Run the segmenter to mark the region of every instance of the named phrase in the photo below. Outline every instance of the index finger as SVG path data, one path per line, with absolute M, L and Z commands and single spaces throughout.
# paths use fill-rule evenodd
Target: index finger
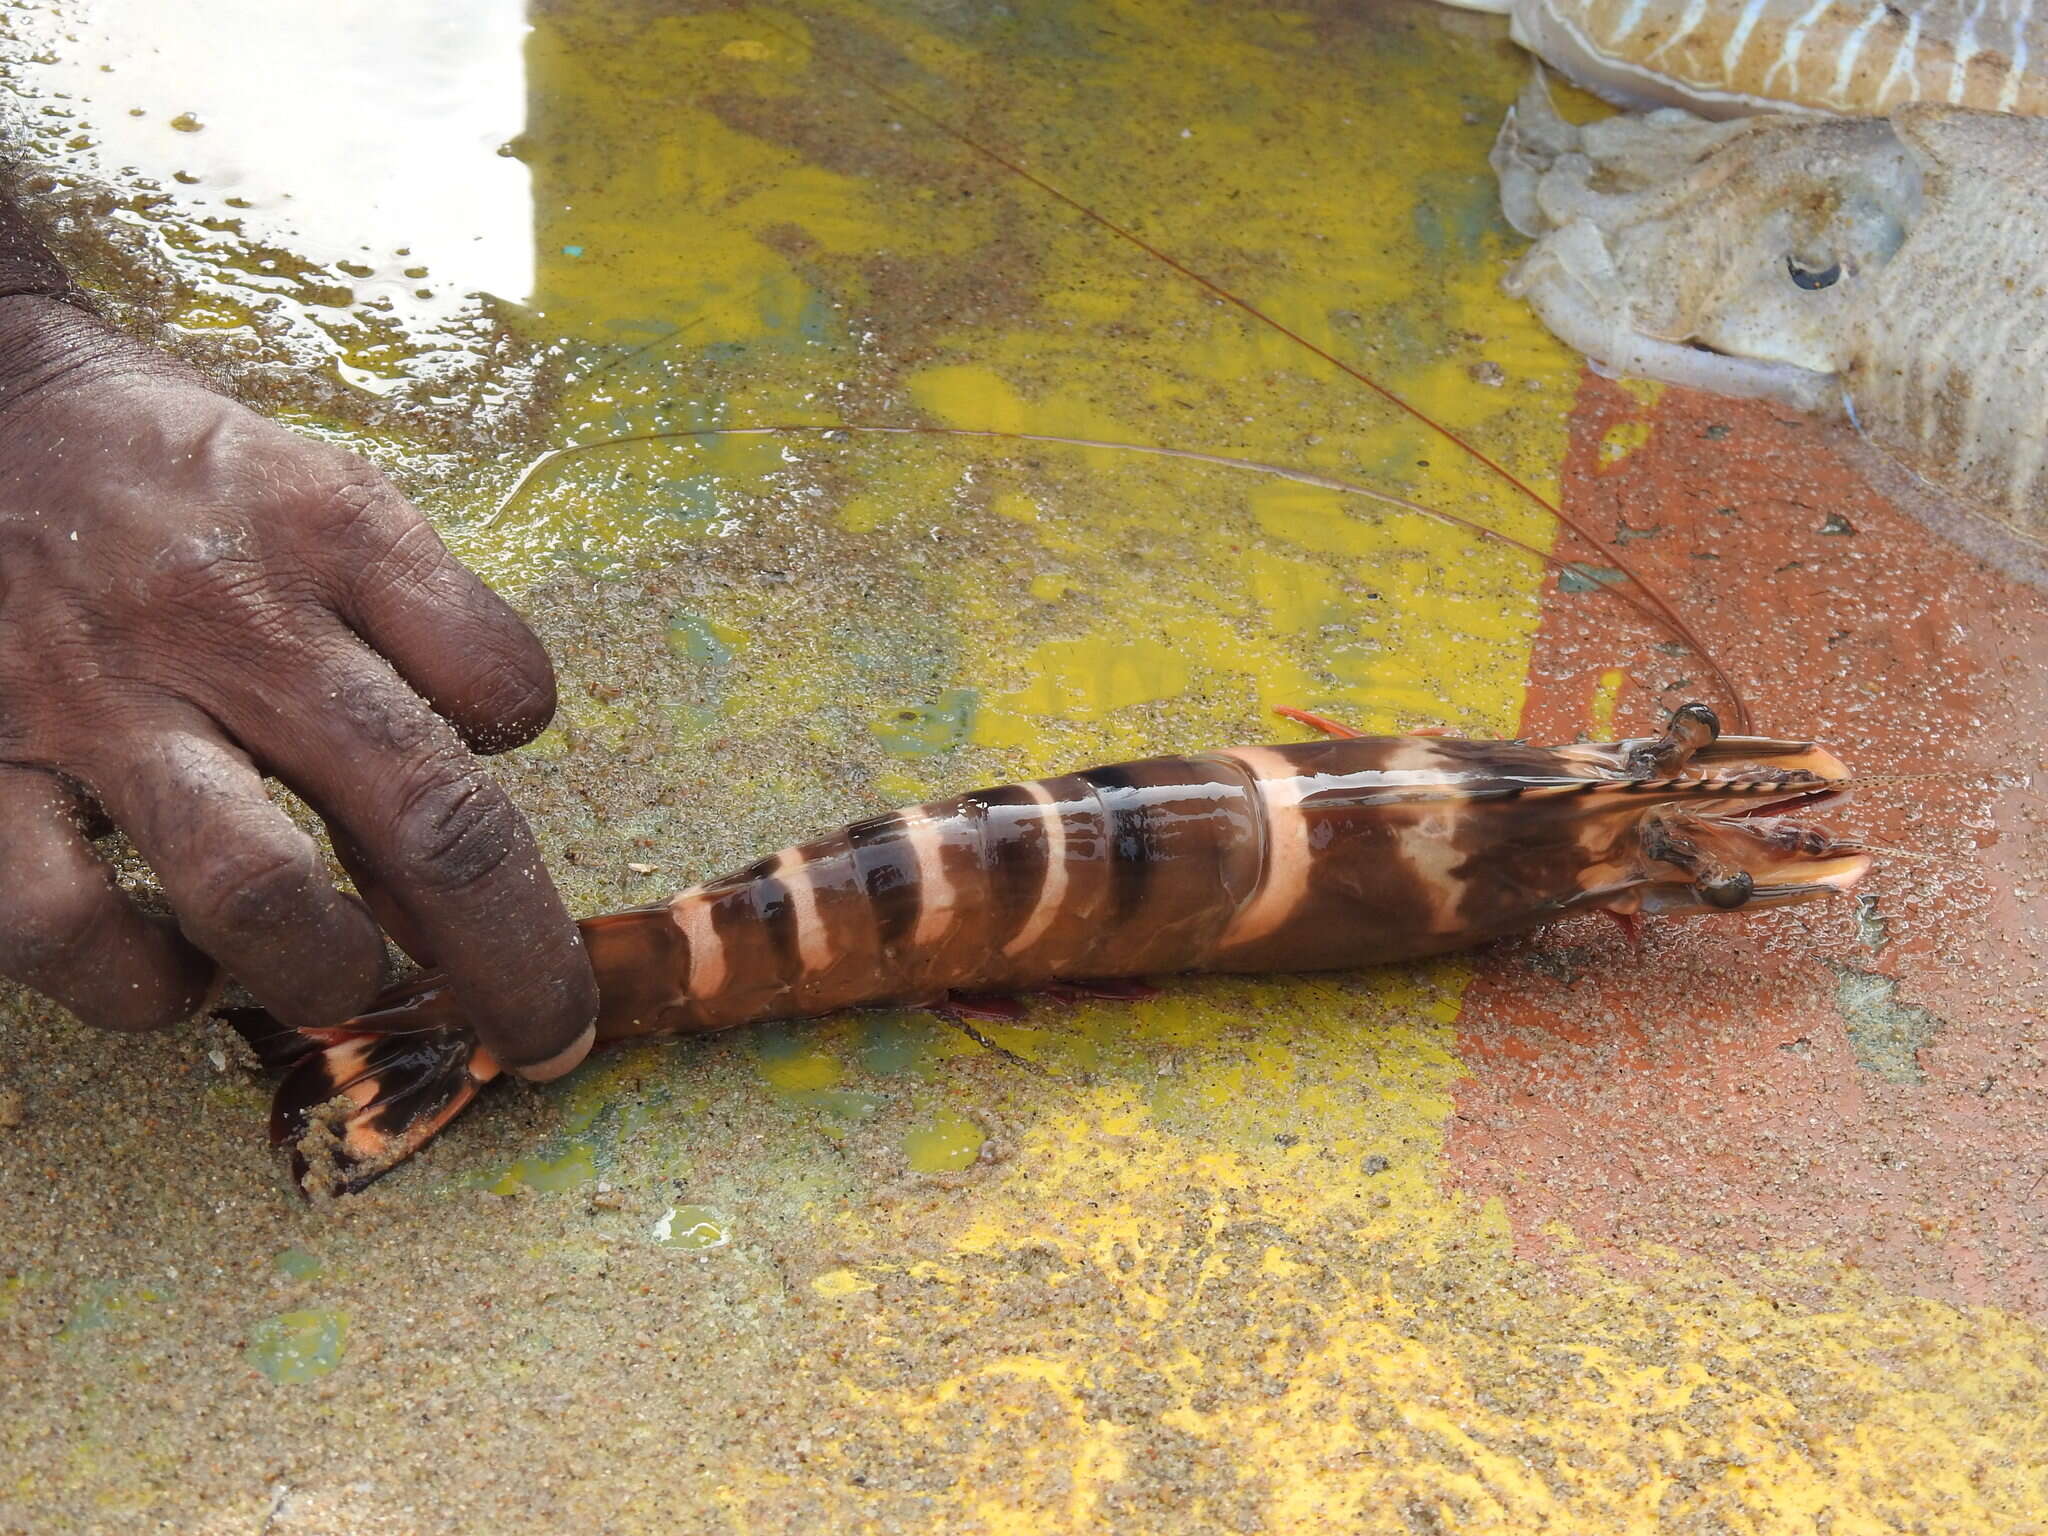
M 581 937 L 547 874 L 527 822 L 448 725 L 377 656 L 342 632 L 315 638 L 301 662 L 299 682 L 229 723 L 247 748 L 345 834 L 353 854 L 453 982 L 458 999 L 477 1034 L 509 1068 L 533 1079 L 560 1075 L 580 1061 L 592 1038 L 598 996 Z
M 339 585 L 345 614 L 371 648 L 380 653 L 479 752 L 500 752 L 532 740 L 549 722 L 557 705 L 553 667 L 543 646 L 513 609 L 446 549 L 433 529 L 406 502 L 392 501 L 384 515 L 393 528 L 390 545 L 375 558 L 358 561 Z
M 328 599 L 348 625 L 479 752 L 501 752 L 530 740 L 547 725 L 557 702 L 552 665 L 544 647 L 514 610 L 448 550 L 436 531 L 387 478 L 357 457 L 293 441 L 286 486 L 291 515 L 282 522 L 297 538 L 292 554 L 318 574 Z

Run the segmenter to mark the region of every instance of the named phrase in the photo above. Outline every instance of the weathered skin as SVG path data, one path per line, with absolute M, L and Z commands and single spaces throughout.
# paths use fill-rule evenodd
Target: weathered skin
M 1420 737 L 1343 739 L 1145 760 L 960 796 L 857 822 L 649 908 L 586 920 L 583 927 L 600 986 L 599 1040 L 699 1033 L 877 1003 L 946 1005 L 949 995 L 1181 971 L 1283 971 L 1357 967 L 1463 948 L 1592 908 L 1628 917 L 1783 904 L 1850 888 L 1869 864 L 1858 849 L 1809 824 L 1769 813 L 1829 792 L 1848 777 L 1836 757 L 1813 744 L 1716 736 L 1712 712 L 1693 704 L 1658 738 L 1558 748 Z M 274 1067 L 288 1070 L 273 1116 L 273 1137 L 294 1144 L 301 1178 L 310 1112 L 340 1094 L 348 1101 L 322 1174 L 337 1189 L 357 1189 L 419 1147 L 496 1072 L 438 977 L 426 976 L 387 997 L 384 1010 L 330 1031 L 284 1032 L 237 1020 Z
M 310 1024 L 362 1006 L 375 996 L 384 953 L 378 922 L 412 952 L 446 967 L 512 1068 L 537 1079 L 561 1074 L 587 1051 L 596 991 L 571 918 L 552 886 L 524 818 L 471 754 L 522 744 L 545 726 L 556 699 L 550 659 L 513 611 L 454 559 L 416 509 L 367 461 L 264 420 L 176 361 L 103 323 L 13 207 L 0 176 L 0 977 L 29 985 L 97 1027 L 143 1031 L 188 1017 L 227 973 L 283 1016 Z M 110 822 L 155 870 L 168 912 L 147 912 L 126 893 L 92 840 Z M 275 776 L 325 820 L 366 904 L 337 890 L 312 837 L 268 797 L 263 779 Z
M 1507 279 L 1554 331 L 1604 369 L 1850 417 L 1872 442 L 1913 472 L 2037 547 L 2048 528 L 2048 122 L 1939 108 L 1906 108 L 1890 120 L 1766 117 L 1716 124 L 1671 110 L 1574 127 L 1557 116 L 1540 76 L 1509 115 L 1492 155 L 1508 219 L 1536 241 Z
M 1847 115 L 1883 115 L 1919 102 L 2025 115 L 2048 115 L 2048 15 L 2032 0 L 1447 0 L 1463 8 L 1508 14 L 1514 40 L 1579 85 L 1631 107 L 1678 106 L 1715 119 L 1768 111 L 1811 111 Z

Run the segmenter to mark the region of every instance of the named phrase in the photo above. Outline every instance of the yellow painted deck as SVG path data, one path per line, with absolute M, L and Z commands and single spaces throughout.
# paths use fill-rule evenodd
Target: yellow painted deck
M 643 902 L 819 827 L 909 799 L 1117 758 L 1286 736 L 1271 708 L 1304 705 L 1366 728 L 1518 732 L 1556 573 L 1460 527 L 1196 452 L 1325 475 L 1422 501 L 1549 548 L 1552 520 L 1423 424 L 975 148 L 993 149 L 1363 372 L 1557 497 L 1582 371 L 1496 283 L 1517 242 L 1499 218 L 1485 152 L 1525 69 L 1497 22 L 1390 0 L 1262 6 L 1147 0 L 725 5 L 638 0 L 536 2 L 506 154 L 531 171 L 533 291 L 462 306 L 463 268 L 403 249 L 293 251 L 285 185 L 232 175 L 237 102 L 166 81 L 107 39 L 121 8 L 70 1 L 7 23 L 52 208 L 82 208 L 103 177 L 122 193 L 67 236 L 67 252 L 201 362 L 258 359 L 241 384 L 270 410 L 373 455 L 423 501 L 450 542 L 532 613 L 564 673 L 559 724 L 503 767 L 579 912 Z M 1475 973 L 1508 991 L 1533 952 L 1375 974 L 1176 983 L 1146 1004 L 1040 1005 L 986 1049 L 925 1014 L 878 1013 L 604 1056 L 561 1085 L 499 1095 L 361 1200 L 301 1210 L 259 1146 L 266 1094 L 207 1028 L 138 1043 L 90 1037 L 20 994 L 0 995 L 0 1087 L 21 1095 L 21 1124 L 0 1130 L 0 1531 L 611 1531 L 1967 1533 L 2042 1530 L 2048 1501 L 2047 1361 L 2035 1283 L 1864 1261 L 1856 1242 L 1727 1230 L 1727 1206 L 1633 1228 L 1567 1136 L 1581 1191 L 1533 1221 L 1514 1190 L 1550 1178 L 1532 1133 L 1504 1179 L 1457 1153 L 1466 1087 L 1504 1026 L 1466 1006 Z M 1598 596 L 1619 639 L 1549 692 L 1569 731 L 1646 723 L 1624 671 L 1647 632 Z M 1622 474 L 1667 425 L 1657 393 L 1605 387 L 1585 472 Z M 1847 1113 L 1865 1081 L 1835 1018 L 1842 1074 L 1795 1107 L 1801 1123 Z M 1932 1092 L 1899 1112 L 1931 1141 L 1992 1112 Z M 1964 1221 L 1936 1190 L 1872 1196 L 1890 1224 Z M 1851 943 L 1838 915 L 1768 927 L 1771 951 Z M 963 429 L 992 436 L 685 432 L 845 424 Z M 1642 1112 L 1685 1147 L 1698 1102 L 1647 1095 Z M 1772 1172 L 1763 1141 L 1715 1173 L 1738 1187 Z M 1569 963 L 1652 971 L 1662 955 L 1614 948 Z M 1811 730 L 1805 698 L 1780 695 L 1761 725 Z M 271 13 L 208 0 L 226 24 L 287 28 Z M 440 175 L 484 177 L 492 147 L 471 144 Z M 1601 1071 L 1650 1083 L 1668 1064 L 1620 1056 Z M 1887 886 L 1892 920 L 1913 932 L 1911 889 Z

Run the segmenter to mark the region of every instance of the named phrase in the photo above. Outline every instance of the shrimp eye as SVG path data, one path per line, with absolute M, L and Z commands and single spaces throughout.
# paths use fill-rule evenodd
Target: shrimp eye
M 1754 891 L 1754 881 L 1747 872 L 1738 872 L 1728 878 L 1700 883 L 1697 887 L 1699 895 L 1709 906 L 1722 910 L 1738 909 L 1749 900 Z
M 1802 290 L 1811 291 L 1825 289 L 1835 284 L 1842 276 L 1842 267 L 1839 259 L 1821 270 L 1805 266 L 1795 257 L 1787 256 L 1788 272 L 1794 284 Z

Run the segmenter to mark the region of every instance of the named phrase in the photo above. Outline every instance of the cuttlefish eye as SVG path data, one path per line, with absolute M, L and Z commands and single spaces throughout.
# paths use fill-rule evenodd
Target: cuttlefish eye
M 1797 256 L 1788 256 L 1786 260 L 1789 274 L 1794 284 L 1802 290 L 1813 291 L 1828 288 L 1837 282 L 1842 274 L 1842 265 L 1838 259 L 1824 268 L 1818 268 L 1802 263 Z

